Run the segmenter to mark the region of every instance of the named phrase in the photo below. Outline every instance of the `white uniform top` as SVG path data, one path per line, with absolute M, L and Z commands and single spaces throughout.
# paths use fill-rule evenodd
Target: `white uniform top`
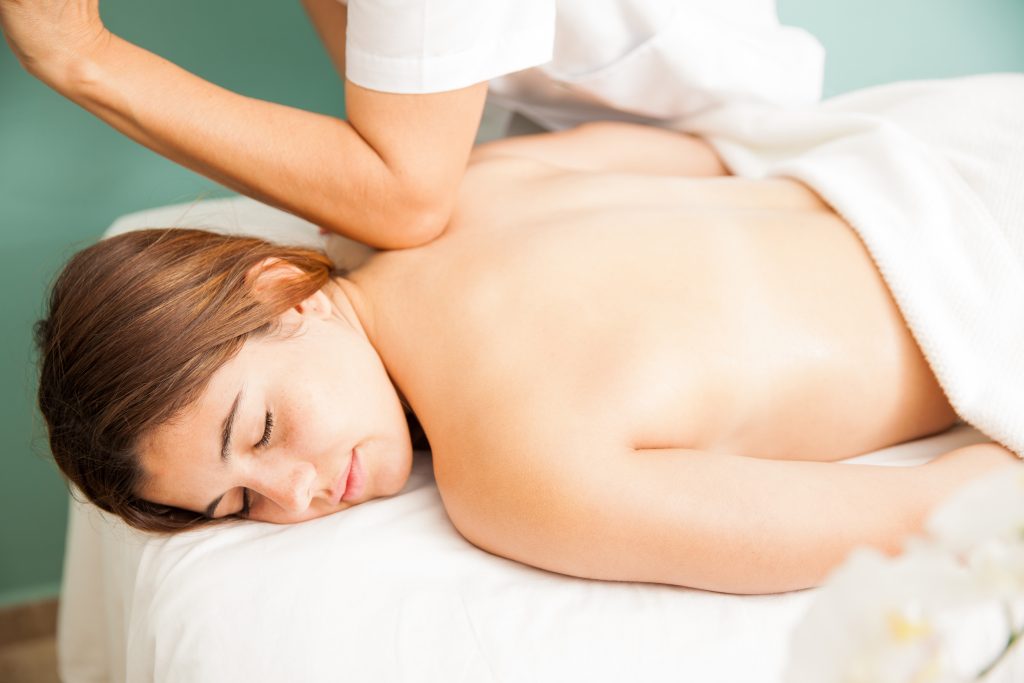
M 489 80 L 491 98 L 551 129 L 565 129 L 586 120 L 615 119 L 664 124 L 740 98 L 789 105 L 805 104 L 820 99 L 825 51 L 817 40 L 803 30 L 779 25 L 774 0 L 348 0 L 346 77 L 364 88 L 399 93 L 441 92 Z

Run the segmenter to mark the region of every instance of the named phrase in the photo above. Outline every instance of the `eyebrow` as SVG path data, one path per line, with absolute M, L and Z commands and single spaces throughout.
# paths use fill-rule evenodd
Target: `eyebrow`
M 227 462 L 229 458 L 229 454 L 232 428 L 243 391 L 243 389 L 240 389 L 234 400 L 229 413 L 222 424 L 222 430 L 221 451 L 220 455 L 222 462 Z
M 222 462 L 227 462 L 229 458 L 232 427 L 236 417 L 237 411 L 244 389 L 240 389 L 233 402 L 229 413 L 222 424 L 222 432 L 220 458 Z M 226 493 L 220 495 L 207 506 L 204 513 L 207 518 L 214 518 L 214 513 L 218 505 Z

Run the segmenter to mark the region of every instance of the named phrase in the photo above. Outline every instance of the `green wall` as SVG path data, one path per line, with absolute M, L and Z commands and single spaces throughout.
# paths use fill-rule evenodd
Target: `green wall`
M 122 137 L 24 73 L 6 46 L 0 46 L 0 322 L 0 432 L 5 442 L 0 461 L 0 604 L 52 593 L 60 579 L 67 503 L 66 489 L 49 459 L 43 426 L 34 409 L 34 365 L 29 327 L 41 312 L 45 288 L 63 261 L 79 248 L 95 240 L 117 215 L 149 207 L 228 194 L 216 185 L 173 164 Z M 297 0 L 260 1 L 234 0 L 157 2 L 153 0 L 105 0 L 100 4 L 105 22 L 115 32 L 220 85 L 249 95 L 327 113 L 343 113 L 343 90 Z
M 1000 71 L 1024 71 L 1024 0 L 861 0 L 854 2 L 835 0 L 778 0 L 780 18 L 783 22 L 809 29 L 827 48 L 825 96 L 876 84 L 902 80 L 945 77 Z
M 0 460 L 0 604 L 54 593 L 60 579 L 67 493 L 47 455 L 44 430 L 34 411 L 34 370 L 29 328 L 39 314 L 46 286 L 62 262 L 76 249 L 94 240 L 117 215 L 143 208 L 225 194 L 222 189 L 125 140 L 26 75 L 9 52 L 0 49 L 0 353 L 0 433 L 5 441 Z M 1004 70 L 1024 71 L 1024 0 L 923 0 L 846 2 L 813 0 L 781 0 L 780 13 L 785 22 L 806 27 L 819 36 L 829 49 L 826 90 L 828 94 L 893 80 Z M 342 112 L 342 90 L 297 1 L 181 0 L 172 3 L 149 0 L 103 0 L 104 19 L 112 30 L 223 86 L 250 95 L 327 113 Z

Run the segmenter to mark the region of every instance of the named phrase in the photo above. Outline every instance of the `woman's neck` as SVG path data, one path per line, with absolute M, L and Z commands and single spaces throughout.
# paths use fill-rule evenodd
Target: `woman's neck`
M 372 345 L 387 369 L 388 363 L 382 352 L 381 340 L 378 338 L 375 323 L 373 301 L 355 281 L 344 277 L 332 277 L 324 288 L 324 291 L 330 299 L 338 316 L 349 324 Z M 394 377 L 389 371 L 390 378 L 403 407 L 407 413 L 412 412 L 410 405 Z
M 372 343 L 374 342 L 374 325 L 372 304 L 367 299 L 357 284 L 343 277 L 331 277 L 323 289 L 324 293 L 329 297 L 335 310 L 336 315 L 350 325 L 365 338 Z

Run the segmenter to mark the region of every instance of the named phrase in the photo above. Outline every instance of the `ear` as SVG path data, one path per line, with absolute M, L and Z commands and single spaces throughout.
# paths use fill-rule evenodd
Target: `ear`
M 266 295 L 270 299 L 269 293 L 286 284 L 293 278 L 302 275 L 302 271 L 294 265 L 274 257 L 270 257 L 263 260 L 250 268 L 245 279 L 251 284 L 254 295 L 259 299 Z M 318 290 L 293 306 L 285 315 L 294 314 L 319 318 L 329 318 L 333 312 L 332 302 L 322 290 Z

